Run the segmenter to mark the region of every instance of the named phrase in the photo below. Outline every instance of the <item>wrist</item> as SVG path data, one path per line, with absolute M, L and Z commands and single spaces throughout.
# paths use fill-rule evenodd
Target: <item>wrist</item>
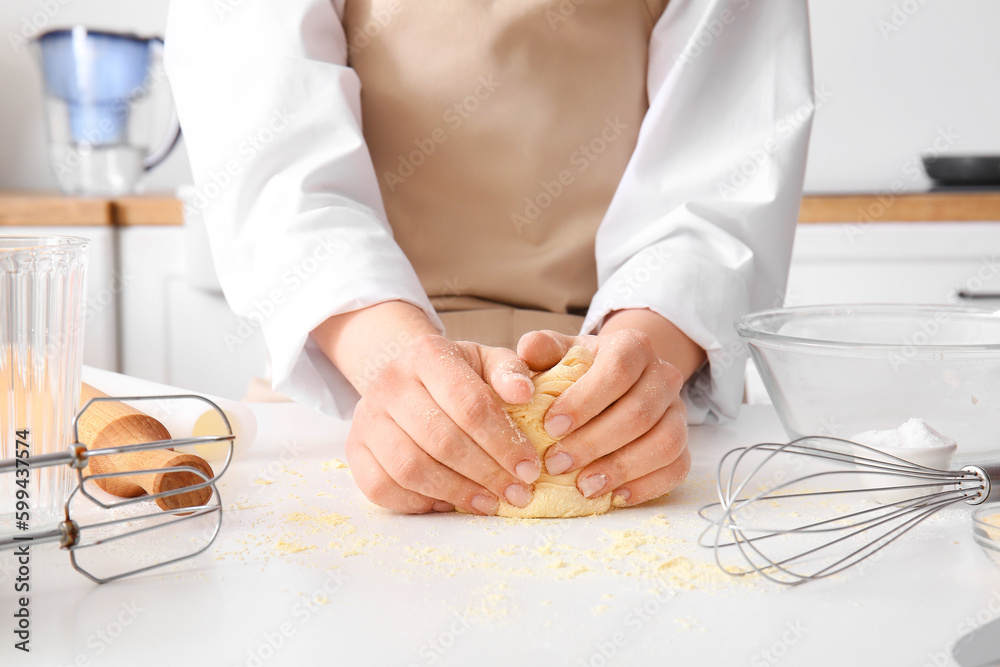
M 649 336 L 658 357 L 674 366 L 682 372 L 685 382 L 708 360 L 704 350 L 668 319 L 649 309 L 625 309 L 611 312 L 605 319 L 599 333 L 605 334 L 624 329 L 634 329 L 642 331 Z
M 331 361 L 348 379 L 359 393 L 364 395 L 368 385 L 382 367 L 400 356 L 405 349 L 421 335 L 440 333 L 421 309 L 406 302 L 396 300 L 384 302 L 346 313 L 330 317 L 311 332 L 311 337 Z

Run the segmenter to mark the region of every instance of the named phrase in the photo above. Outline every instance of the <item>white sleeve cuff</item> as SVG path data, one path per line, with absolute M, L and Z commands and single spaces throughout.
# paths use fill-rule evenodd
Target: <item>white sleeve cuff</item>
M 264 284 L 281 285 L 273 294 L 288 296 L 275 306 L 273 315 L 262 318 L 262 329 L 270 354 L 273 388 L 301 403 L 345 419 L 350 418 L 359 397 L 351 381 L 336 368 L 310 337 L 310 332 L 330 317 L 393 300 L 403 301 L 422 309 L 430 321 L 443 333 L 443 327 L 409 263 L 385 227 L 371 224 L 360 211 L 342 210 L 336 212 L 338 223 L 336 227 L 317 230 L 302 237 L 281 240 L 291 244 L 284 256 L 296 257 L 296 264 L 266 278 Z M 301 253 L 301 248 L 308 248 L 309 252 Z M 253 313 L 261 307 L 255 304 Z M 292 254 L 299 247 L 299 255 Z
M 741 273 L 714 260 L 691 252 L 687 242 L 670 239 L 648 247 L 637 253 L 604 281 L 594 298 L 583 326 L 583 333 L 596 332 L 610 311 L 632 308 L 647 308 L 666 318 L 706 351 L 709 362 L 687 381 L 681 394 L 688 411 L 688 421 L 692 424 L 709 424 L 736 418 L 742 401 L 743 383 L 747 352 L 734 327 L 734 320 L 747 311 L 749 301 L 747 283 Z M 731 239 L 733 249 L 742 244 Z

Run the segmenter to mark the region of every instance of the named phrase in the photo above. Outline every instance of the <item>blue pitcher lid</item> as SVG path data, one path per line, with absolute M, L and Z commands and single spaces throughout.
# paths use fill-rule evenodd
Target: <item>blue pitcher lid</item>
M 40 41 L 52 37 L 65 36 L 81 30 L 90 35 L 112 38 L 116 38 L 139 42 L 147 42 L 151 40 L 160 40 L 161 38 L 157 36 L 152 36 L 146 37 L 130 32 L 121 32 L 99 29 L 88 28 L 82 25 L 76 25 L 66 28 L 60 28 L 49 30 L 35 37 L 33 41 Z

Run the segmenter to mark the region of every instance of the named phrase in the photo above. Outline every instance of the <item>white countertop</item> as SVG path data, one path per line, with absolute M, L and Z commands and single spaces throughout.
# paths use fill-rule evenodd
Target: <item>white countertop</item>
M 0 665 L 313 665 L 472 665 L 553 664 L 594 667 L 606 665 L 948 665 L 948 646 L 973 625 L 992 619 L 1000 612 L 1000 573 L 972 541 L 968 507 L 949 508 L 890 547 L 883 557 L 836 577 L 794 588 L 730 577 L 712 566 L 711 552 L 695 545 L 703 523 L 693 512 L 714 498 L 715 461 L 728 448 L 785 437 L 770 406 L 749 406 L 737 424 L 692 428 L 693 470 L 685 487 L 659 502 L 594 518 L 524 523 L 464 515 L 398 516 L 374 507 L 355 489 L 347 470 L 321 465 L 342 455 L 347 425 L 286 403 L 253 406 L 261 425 L 257 443 L 233 463 L 221 486 L 226 509 L 221 536 L 206 555 L 162 570 L 98 587 L 71 569 L 66 554 L 51 546 L 32 548 L 31 655 L 12 649 L 13 556 L 0 553 Z M 125 550 L 124 557 L 141 562 L 142 555 Z

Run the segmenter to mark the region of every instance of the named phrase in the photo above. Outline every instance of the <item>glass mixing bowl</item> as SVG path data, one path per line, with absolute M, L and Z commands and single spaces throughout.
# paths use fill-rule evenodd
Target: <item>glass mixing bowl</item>
M 911 417 L 918 417 L 943 434 L 959 442 L 953 467 L 1000 459 L 1000 312 L 943 305 L 839 305 L 784 308 L 752 313 L 740 319 L 736 328 L 749 343 L 751 355 L 784 427 L 791 439 L 813 434 L 846 438 L 867 430 L 896 428 Z
M 1000 502 L 990 502 L 977 507 L 972 513 L 973 535 L 975 541 L 995 564 L 1000 568 Z

